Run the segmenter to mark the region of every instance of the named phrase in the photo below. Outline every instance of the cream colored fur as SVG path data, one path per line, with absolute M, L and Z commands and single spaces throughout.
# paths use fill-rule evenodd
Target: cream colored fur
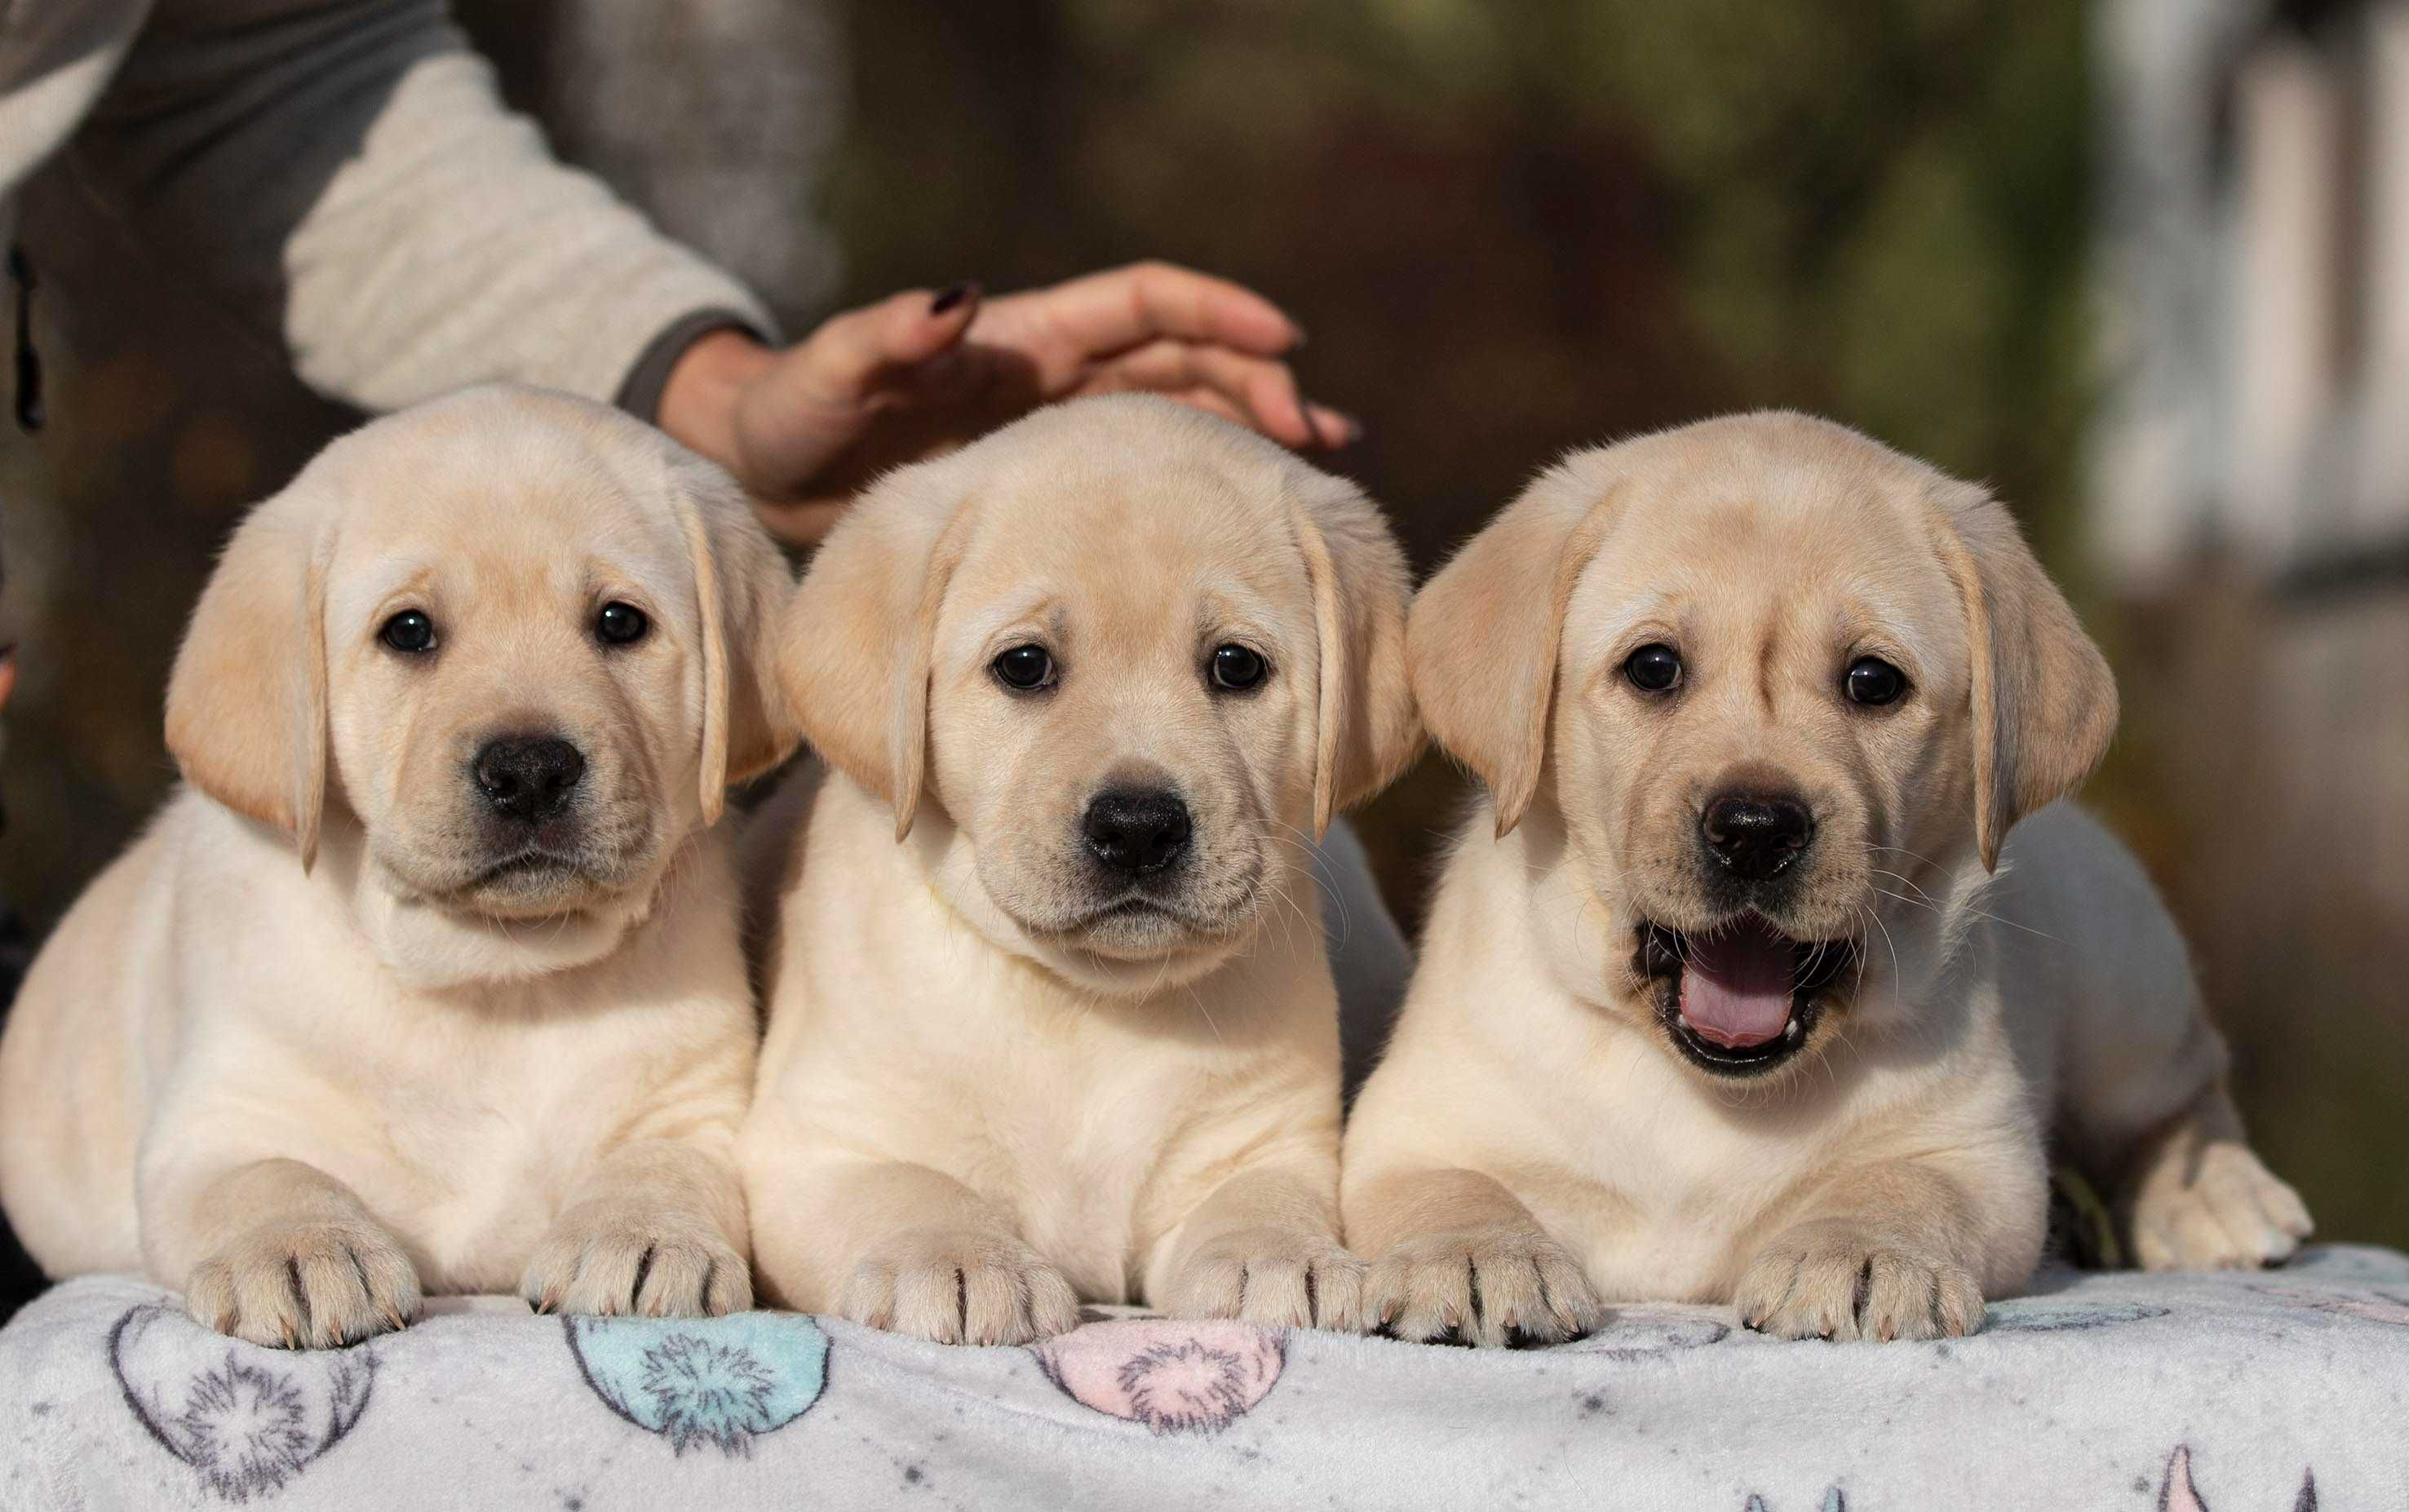
M 1364 1310 L 1407 1337 L 1558 1338 L 1593 1325 L 1606 1301 L 1662 1297 L 1736 1303 L 1747 1323 L 1782 1336 L 1921 1337 L 1976 1329 L 1984 1300 L 2023 1287 L 2042 1249 L 2049 1140 L 2113 1194 L 2141 1262 L 2153 1267 L 2251 1265 L 2284 1258 L 2310 1228 L 2300 1201 L 2252 1157 L 2222 1085 L 2225 1064 L 2173 926 L 2131 857 L 2063 799 L 2100 757 L 2115 721 L 2108 670 L 1995 500 L 1839 426 L 1795 415 L 1721 419 L 1576 455 L 1544 474 L 1422 590 L 1408 633 L 1416 693 L 1435 737 L 1487 781 L 1490 795 L 1451 849 L 1400 1028 L 1355 1107 L 1345 1144 L 1345 1234 L 1372 1261 Z M 1697 816 L 1712 793 L 1733 782 L 1779 782 L 1807 797 L 1820 827 L 1781 922 L 1794 940 L 1854 940 L 1863 974 L 1843 984 L 1789 1065 L 1756 1081 L 1724 1080 L 1679 1056 L 1635 954 L 1642 920 L 1697 932 L 1729 915 L 1703 883 Z M 1908 672 L 1910 695 L 1878 711 L 1842 699 L 1843 670 L 1870 653 Z M 1669 697 L 1637 692 L 1622 671 L 1632 650 L 1655 641 L 1680 649 L 1684 683 Z
M 604 407 L 530 390 L 486 388 L 381 420 L 336 442 L 238 528 L 194 617 L 168 694 L 168 738 L 189 784 L 69 913 L 35 964 L 0 1044 L 0 1197 L 29 1250 L 50 1274 L 137 1270 L 185 1291 L 196 1319 L 261 1344 L 329 1346 L 402 1324 L 427 1292 L 520 1289 L 533 1303 L 580 1312 L 712 1313 L 747 1305 L 746 1225 L 730 1152 L 755 1060 L 755 1030 L 719 810 L 727 782 L 773 762 L 799 738 L 759 650 L 791 587 L 784 564 L 725 478 L 645 427 Z M 563 863 L 493 870 L 469 763 L 487 739 L 525 731 L 558 731 L 584 752 L 584 807 Z M 380 641 L 381 626 L 406 607 L 433 617 L 437 649 L 407 657 Z M 594 616 L 614 598 L 648 614 L 651 633 L 621 648 L 598 643 Z
M 807 770 L 764 819 L 764 848 L 781 852 L 760 1087 L 740 1146 L 765 1296 L 937 1340 L 1007 1344 L 1070 1328 L 1081 1301 L 1147 1301 L 1180 1314 L 1345 1327 L 1355 1322 L 1361 1267 L 1337 1243 L 1339 1053 L 1334 994 L 1305 843 L 1333 814 L 1387 783 L 1421 745 L 1404 670 L 1405 565 L 1377 511 L 1358 492 L 1239 428 L 1163 401 L 1108 397 L 1042 411 L 949 457 L 890 475 L 854 508 L 812 565 L 790 618 L 786 647 L 808 735 L 835 769 Z M 1100 787 L 1132 783 L 1176 787 L 1194 814 L 1192 865 L 1167 914 L 1096 915 L 1105 899 L 1080 851 L 1079 815 Z M 1041 695 L 1009 692 L 990 670 L 999 652 L 1030 643 L 1050 650 L 1060 681 Z M 1250 646 L 1273 668 L 1262 686 L 1238 695 L 1207 686 L 1207 658 L 1227 642 Z

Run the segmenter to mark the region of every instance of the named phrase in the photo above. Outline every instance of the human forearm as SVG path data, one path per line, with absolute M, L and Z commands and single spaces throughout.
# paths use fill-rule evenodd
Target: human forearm
M 503 378 L 610 398 L 649 341 L 697 310 L 727 309 L 765 333 L 771 319 L 748 291 L 649 226 L 597 180 L 555 161 L 533 124 L 501 107 L 490 71 L 431 0 L 297 7 L 240 29 L 209 21 L 151 28 L 75 145 L 79 171 L 151 249 L 254 327 L 283 341 L 312 387 L 368 409 L 388 409 L 466 383 Z

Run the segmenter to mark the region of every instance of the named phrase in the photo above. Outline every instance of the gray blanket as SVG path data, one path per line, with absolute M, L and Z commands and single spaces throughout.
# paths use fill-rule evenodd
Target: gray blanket
M 1596 1335 L 1552 1350 L 1492 1353 L 1136 1316 L 1104 1317 L 1040 1348 L 959 1349 L 919 1344 L 833 1320 L 762 1312 L 704 1322 L 538 1318 L 512 1300 L 452 1301 L 409 1331 L 343 1351 L 292 1353 L 258 1348 L 196 1328 L 164 1292 L 133 1281 L 91 1277 L 56 1288 L 0 1333 L 0 1507 L 58 1509 L 186 1506 L 621 1508 L 835 1507 L 1677 1507 L 1725 1512 L 1845 1512 L 1976 1506 L 2284 1512 L 2409 1506 L 2409 1257 L 2330 1246 L 2266 1274 L 2049 1276 L 2032 1297 L 1993 1304 L 1978 1336 L 1935 1344 L 1779 1343 L 1738 1329 L 1725 1310 L 1673 1305 L 1623 1306 Z

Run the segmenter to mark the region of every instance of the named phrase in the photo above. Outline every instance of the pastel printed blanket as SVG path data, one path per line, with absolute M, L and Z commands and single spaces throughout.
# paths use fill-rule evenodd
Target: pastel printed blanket
M 2327 1246 L 2273 1274 L 2148 1277 L 2127 1274 L 2051 1276 L 2035 1296 L 1994 1304 L 1978 1336 L 1940 1344 L 1780 1343 L 1738 1330 L 1725 1310 L 1629 1305 L 1591 1338 L 1546 1351 L 1493 1353 L 1134 1316 L 1103 1318 L 1039 1348 L 947 1349 L 803 1316 L 759 1313 L 700 1322 L 535 1318 L 513 1301 L 453 1302 L 408 1331 L 343 1351 L 292 1353 L 258 1348 L 197 1329 L 155 1288 L 94 1277 L 57 1287 L 0 1333 L 0 1506 L 64 1511 L 177 1506 L 624 1508 L 1660 1507 L 1755 1512 L 2004 1507 L 2268 1512 L 2409 1506 L 2409 1258 L 2380 1250 Z

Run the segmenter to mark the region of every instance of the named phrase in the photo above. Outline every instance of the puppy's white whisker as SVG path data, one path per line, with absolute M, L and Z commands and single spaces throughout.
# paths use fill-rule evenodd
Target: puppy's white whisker
M 1963 912 L 1971 917 L 1981 919 L 2022 931 L 2053 943 L 2063 944 L 2068 943 L 2063 939 L 2020 922 L 1974 907 L 1969 903 L 1962 906 Z
M 1217 1022 L 1194 986 L 1192 984 L 1185 986 L 1185 989 L 1199 1015 L 1203 1017 L 1213 1034 L 1218 1044 L 1226 1051 L 1229 1043 L 1219 1030 Z
M 1288 831 L 1294 839 L 1276 835 L 1272 837 L 1277 842 L 1292 845 L 1308 859 L 1307 873 L 1329 893 L 1334 902 L 1344 908 L 1343 894 L 1337 884 L 1334 869 L 1320 846 L 1305 829 L 1290 822 L 1276 819 L 1271 822 L 1278 828 Z
M 1900 963 L 1895 941 L 1877 912 L 1868 909 L 1868 915 L 1882 933 L 1893 962 L 1893 974 L 1894 992 L 1905 985 L 1903 968 Z
M 1891 877 L 1916 893 L 1922 900 L 1937 908 L 1938 904 L 1924 889 L 1911 879 L 1903 874 L 1879 868 L 1870 868 L 1870 874 Z
M 1865 847 L 1868 852 L 1880 852 L 1902 855 L 1939 871 L 1940 864 L 1919 853 L 1900 847 L 1869 844 Z
M 1911 907 L 1923 908 L 1939 914 L 1942 912 L 1939 905 L 1926 901 L 1911 898 L 1874 886 L 1870 890 L 1881 896 Z

